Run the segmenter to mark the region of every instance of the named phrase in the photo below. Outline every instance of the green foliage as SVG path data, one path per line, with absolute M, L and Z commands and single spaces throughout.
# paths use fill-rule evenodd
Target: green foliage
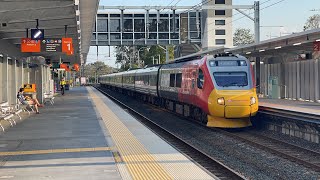
M 154 46 L 117 46 L 116 49 L 116 63 L 120 64 L 120 68 L 123 72 L 124 71 L 130 68 L 135 68 L 142 67 L 146 65 L 151 65 L 155 63 L 160 63 L 165 63 L 166 59 L 166 54 L 164 49 L 157 45 Z M 169 46 L 169 59 L 174 59 L 174 49 L 172 45 L 170 48 Z M 159 54 L 160 56 L 160 62 L 159 61 Z
M 83 69 L 83 76 L 84 76 L 90 79 L 95 79 L 96 75 L 98 76 L 111 73 L 115 70 L 114 69 L 106 65 L 105 64 L 104 62 L 100 61 L 95 61 L 97 62 L 86 64 L 84 65 L 82 69 Z
M 174 46 L 169 46 L 169 61 L 174 60 Z
M 160 64 L 165 63 L 166 57 L 165 50 L 164 50 L 158 46 L 151 46 L 148 52 L 147 52 L 145 57 L 144 58 L 145 65 L 159 64 L 159 54 L 160 56 Z
M 244 45 L 254 43 L 254 36 L 251 32 L 250 29 L 241 28 L 237 28 L 235 32 L 233 38 L 233 45 L 236 46 Z
M 303 26 L 304 31 L 313 29 L 320 28 L 320 14 L 316 14 L 311 16 L 307 19 L 307 20 L 304 27 Z

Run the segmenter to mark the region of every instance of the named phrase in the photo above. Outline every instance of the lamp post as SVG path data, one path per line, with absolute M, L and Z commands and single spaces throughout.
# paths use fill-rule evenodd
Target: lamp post
M 145 48 L 146 49 L 148 50 L 148 47 L 141 47 L 140 49 L 139 47 L 138 54 L 138 67 L 140 67 L 140 51 Z
M 166 63 L 170 62 L 169 61 L 169 53 L 168 46 L 166 46 L 166 48 L 163 47 L 159 45 L 157 46 L 159 47 L 165 51 L 166 55 Z
M 95 72 L 95 84 L 99 83 L 98 82 L 98 78 L 97 80 L 98 75 L 98 71 L 101 70 L 102 66 L 101 66 L 97 68 Z

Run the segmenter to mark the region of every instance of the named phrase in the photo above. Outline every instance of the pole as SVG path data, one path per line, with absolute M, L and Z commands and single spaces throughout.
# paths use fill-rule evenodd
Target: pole
M 154 63 L 154 56 L 152 57 L 153 59 L 153 65 Z
M 156 64 L 160 64 L 160 53 L 158 56 L 158 63 Z
M 255 37 L 255 41 L 256 43 L 260 42 L 260 8 L 259 1 L 255 1 L 254 4 L 254 25 Z
M 255 1 L 254 4 L 254 21 L 255 39 L 255 43 L 259 43 L 260 41 L 260 6 L 259 1 Z M 256 56 L 255 67 L 256 85 L 257 93 L 260 93 L 260 57 L 258 56 L 257 58 Z
M 139 49 L 138 52 L 138 67 L 140 67 L 140 53 L 139 53 L 141 49 Z
M 170 62 L 169 61 L 169 46 L 166 46 L 166 63 Z

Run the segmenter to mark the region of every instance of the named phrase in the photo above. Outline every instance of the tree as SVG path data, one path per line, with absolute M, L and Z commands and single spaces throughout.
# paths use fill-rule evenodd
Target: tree
M 89 82 L 94 82 L 96 78 L 97 77 L 101 75 L 108 74 L 114 72 L 114 69 L 106 65 L 105 64 L 104 62 L 100 61 L 95 61 L 97 62 L 86 64 L 84 65 L 83 70 L 83 76 L 87 77 L 89 80 Z
M 136 68 L 143 65 L 150 65 L 156 63 L 165 63 L 166 57 L 166 55 L 165 50 L 157 45 L 153 46 L 117 46 L 116 49 L 116 63 L 121 64 L 120 70 L 126 70 L 130 68 Z M 169 59 L 173 59 L 174 55 L 174 51 L 173 47 L 168 47 L 169 53 Z M 159 56 L 160 54 L 160 62 L 158 62 Z M 140 62 L 137 62 L 139 58 Z
M 249 44 L 254 43 L 254 36 L 251 32 L 250 29 L 240 28 L 236 29 L 236 30 L 234 34 L 233 41 L 233 45 L 236 46 Z
M 316 14 L 311 16 L 307 19 L 307 20 L 304 27 L 304 31 L 313 29 L 318 28 L 320 28 L 320 14 Z
M 136 46 L 138 47 L 132 46 L 117 46 L 115 52 L 116 50 L 116 64 L 120 64 L 121 65 L 120 70 L 125 71 L 123 70 L 127 70 L 130 68 L 137 68 L 138 66 L 138 51 L 142 46 Z
M 145 65 L 160 64 L 161 64 L 165 63 L 166 57 L 165 50 L 161 48 L 158 46 L 151 46 L 149 50 L 145 55 L 143 58 Z M 158 62 L 159 60 L 159 54 L 160 56 L 160 62 Z

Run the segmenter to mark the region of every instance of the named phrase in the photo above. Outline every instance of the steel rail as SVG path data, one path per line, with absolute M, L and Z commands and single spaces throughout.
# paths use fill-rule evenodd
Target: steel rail
M 291 161 L 296 162 L 308 168 L 310 168 L 318 172 L 320 172 L 320 153 L 315 151 L 298 146 L 290 143 L 269 137 L 259 134 L 255 133 L 241 132 L 237 133 L 224 130 L 220 129 L 214 129 L 217 131 L 227 136 L 232 137 L 236 139 L 239 139 L 260 149 L 265 150 L 279 156 Z

